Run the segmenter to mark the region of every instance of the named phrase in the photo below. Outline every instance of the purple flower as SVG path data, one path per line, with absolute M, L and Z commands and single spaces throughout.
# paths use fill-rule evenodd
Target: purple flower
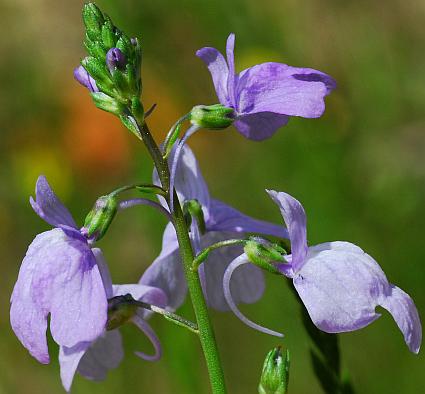
M 202 59 L 210 71 L 218 98 L 221 104 L 235 109 L 238 119 L 234 124 L 238 131 L 246 137 L 253 140 L 262 140 L 270 137 L 281 127 L 287 124 L 290 116 L 298 116 L 308 118 L 316 118 L 322 115 L 325 108 L 324 97 L 330 93 L 336 86 L 335 82 L 330 76 L 314 69 L 292 67 L 281 63 L 269 62 L 254 66 L 236 74 L 234 62 L 234 52 L 235 34 L 229 34 L 226 48 L 227 62 L 221 53 L 215 48 L 207 47 L 198 50 L 196 55 Z
M 97 86 L 95 81 L 82 65 L 80 65 L 74 69 L 74 77 L 79 83 L 87 88 L 91 92 L 99 92 L 99 90 Z
M 357 246 L 348 242 L 337 241 L 324 243 L 311 247 L 307 247 L 305 212 L 300 202 L 284 192 L 268 191 L 269 195 L 279 207 L 289 232 L 292 254 L 286 257 L 287 263 L 279 264 L 278 268 L 282 274 L 292 279 L 295 287 L 313 322 L 320 329 L 329 333 L 347 332 L 363 328 L 381 316 L 374 310 L 379 305 L 389 311 L 403 334 L 406 344 L 412 352 L 418 353 L 421 345 L 422 333 L 421 324 L 416 307 L 408 294 L 388 281 L 384 273 L 376 261 Z M 229 285 L 232 272 L 248 261 L 243 255 L 231 263 L 225 275 L 224 288 L 229 304 L 235 309 L 234 303 L 232 303 Z M 253 323 L 244 319 L 249 325 Z
M 177 168 L 175 180 L 175 185 L 180 202 L 195 199 L 202 205 L 206 228 L 206 232 L 198 241 L 194 234 L 196 227 L 192 227 L 192 238 L 194 242 L 195 250 L 199 240 L 198 248 L 205 247 L 222 240 L 243 237 L 245 233 L 258 233 L 288 238 L 288 233 L 284 227 L 254 219 L 211 197 L 194 155 L 188 146 L 184 146 L 181 155 Z M 186 295 L 187 287 L 178 248 L 178 243 L 173 225 L 169 223 L 164 231 L 162 250 L 159 256 L 147 270 L 140 283 L 163 288 L 170 301 L 169 305 L 173 310 L 181 305 Z M 222 285 L 223 274 L 230 261 L 241 253 L 241 247 L 237 246 L 216 249 L 210 255 L 206 264 L 202 264 L 200 268 L 200 275 L 203 287 L 209 306 L 219 310 L 228 310 L 227 302 L 224 297 Z M 254 266 L 247 266 L 238 272 L 232 285 L 233 293 L 237 302 L 252 303 L 260 298 L 264 289 L 264 281 L 262 271 Z M 154 173 L 154 184 L 160 184 L 157 174 Z M 174 149 L 170 154 L 169 163 L 173 163 Z M 166 207 L 165 199 L 161 199 L 161 203 Z
M 91 341 L 87 341 L 81 342 L 72 347 L 61 346 L 59 354 L 60 372 L 63 385 L 66 390 L 69 391 L 76 371 L 88 379 L 97 381 L 105 379 L 108 370 L 118 367 L 124 355 L 121 335 L 118 328 L 107 331 L 104 329 L 97 337 Z M 108 299 L 118 296 L 129 294 L 136 300 L 141 301 L 161 307 L 165 306 L 167 301 L 165 293 L 161 289 L 153 287 L 137 284 L 117 285 L 112 285 L 108 269 L 101 253 L 100 249 L 92 249 L 95 255 L 104 280 L 105 289 Z M 135 354 L 143 359 L 150 361 L 157 361 L 161 356 L 161 347 L 158 338 L 150 326 L 145 320 L 150 317 L 152 312 L 139 308 L 136 313 L 131 313 L 130 321 L 138 327 L 150 340 L 154 348 L 154 354 L 150 355 L 140 352 L 135 352 Z
M 86 239 L 79 231 L 71 215 L 52 190 L 44 176 L 39 176 L 36 186 L 36 202 L 31 197 L 30 202 L 37 215 L 56 228 L 37 235 L 29 247 L 20 269 L 18 278 L 11 297 L 10 319 L 13 330 L 22 343 L 36 359 L 42 363 L 49 363 L 49 357 L 46 339 L 47 319 L 50 313 L 50 329 L 54 340 L 61 346 L 72 347 L 83 341 L 92 341 L 102 333 L 107 319 L 107 299 L 101 275 L 95 257 Z

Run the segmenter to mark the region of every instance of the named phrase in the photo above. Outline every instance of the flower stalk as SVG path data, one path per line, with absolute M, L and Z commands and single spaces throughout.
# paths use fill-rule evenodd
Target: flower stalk
M 182 260 L 189 292 L 196 318 L 199 333 L 199 337 L 203 351 L 209 374 L 211 387 L 213 394 L 226 394 L 224 374 L 221 364 L 217 345 L 206 302 L 204 296 L 198 272 L 192 270 L 194 255 L 186 222 L 175 190 L 170 190 L 169 186 L 170 176 L 168 164 L 164 158 L 158 146 L 153 138 L 145 121 L 139 122 L 135 116 L 136 122 L 141 138 L 154 162 L 156 168 L 163 188 L 167 194 L 166 199 L 168 203 L 172 192 L 175 203 L 171 212 L 171 214 L 178 240 L 180 253 Z

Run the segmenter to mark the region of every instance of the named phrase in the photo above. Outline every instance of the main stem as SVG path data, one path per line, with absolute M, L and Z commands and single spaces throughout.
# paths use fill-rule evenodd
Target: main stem
M 199 332 L 199 336 L 209 374 L 211 387 L 213 394 L 226 394 L 224 375 L 219 356 L 218 349 L 212 325 L 210 319 L 198 272 L 191 270 L 194 257 L 186 223 L 179 203 L 177 195 L 174 190 L 169 191 L 169 181 L 170 175 L 167 161 L 163 157 L 161 152 L 154 140 L 145 122 L 143 122 L 139 127 L 141 137 L 147 148 L 153 160 L 163 187 L 167 192 L 169 201 L 170 193 L 174 193 L 174 200 L 175 202 L 173 212 L 171 212 L 178 240 L 180 253 L 182 259 L 189 292 L 195 314 Z

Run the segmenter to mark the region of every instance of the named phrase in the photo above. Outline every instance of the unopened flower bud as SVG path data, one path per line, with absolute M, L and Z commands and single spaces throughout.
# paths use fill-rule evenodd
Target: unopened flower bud
M 109 50 L 106 55 L 106 63 L 108 67 L 108 68 L 111 73 L 117 69 L 122 70 L 124 70 L 127 63 L 126 57 L 125 56 L 120 49 L 114 47 L 114 48 L 109 49 Z
M 95 81 L 86 70 L 82 65 L 80 65 L 74 69 L 74 77 L 79 83 L 87 88 L 92 92 L 98 92 L 99 90 L 97 86 Z
M 252 238 L 244 245 L 244 251 L 251 263 L 252 263 L 272 273 L 280 274 L 280 272 L 274 263 L 279 262 L 285 262 L 283 255 L 286 253 L 284 249 L 278 245 L 270 242 L 263 239 L 257 238 Z
M 276 347 L 267 354 L 263 367 L 262 373 L 258 390 L 259 394 L 286 394 L 289 381 L 289 372 L 290 362 L 288 349 L 283 356 L 280 347 Z
M 208 106 L 202 105 L 195 106 L 192 110 L 190 114 L 190 119 L 191 123 L 200 127 L 208 129 L 216 129 L 214 130 L 224 129 L 228 127 L 232 124 L 235 119 L 235 113 L 232 108 L 226 107 L 220 104 L 216 104 Z
M 98 198 L 93 208 L 86 217 L 84 225 L 82 232 L 90 239 L 98 240 L 102 238 L 106 232 L 110 225 L 117 211 L 117 201 L 115 196 L 111 195 L 106 195 Z
M 133 298 L 130 294 L 126 294 L 126 295 L 114 297 L 108 300 L 108 315 L 106 327 L 107 330 L 112 330 L 119 327 L 130 320 L 134 316 L 136 312 L 138 307 L 135 302 Z

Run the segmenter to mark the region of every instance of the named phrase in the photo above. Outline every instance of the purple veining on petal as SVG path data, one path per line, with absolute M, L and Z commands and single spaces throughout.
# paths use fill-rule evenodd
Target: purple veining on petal
M 60 229 L 56 228 L 38 235 L 31 244 L 22 263 L 18 278 L 12 294 L 10 315 L 12 328 L 17 336 L 34 357 L 41 362 L 45 363 L 49 361 L 46 339 L 47 316 L 50 312 L 50 327 L 53 338 L 58 344 L 71 347 L 82 341 L 90 341 L 97 337 L 103 330 L 106 322 L 107 306 L 105 290 L 96 262 L 95 257 L 86 242 L 76 238 L 70 238 Z
M 308 73 L 308 72 L 304 74 L 293 74 L 292 77 L 298 80 L 309 82 L 321 82 L 325 84 L 327 88 L 327 93 L 329 94 L 332 90 L 336 89 L 337 85 L 336 81 L 328 75 L 326 74 L 313 71 L 314 72 Z
M 135 315 L 132 320 L 148 338 L 152 344 L 154 348 L 154 355 L 149 355 L 145 353 L 139 351 L 135 352 L 135 354 L 145 360 L 150 361 L 157 361 L 161 358 L 162 354 L 162 349 L 158 338 L 153 330 L 148 323 L 139 317 L 140 316 Z
M 418 352 L 421 343 L 422 331 L 421 325 L 417 310 L 412 300 L 404 291 L 389 283 L 383 271 L 376 261 L 357 246 L 347 242 L 336 241 L 310 247 L 305 264 L 294 278 L 294 285 L 304 304 L 314 324 L 320 329 L 326 332 L 334 333 L 358 330 L 368 325 L 381 316 L 374 310 L 378 305 L 382 306 L 390 312 L 404 336 L 407 345 L 412 352 Z
M 230 288 L 230 284 L 232 275 L 235 270 L 239 267 L 244 264 L 249 264 L 249 260 L 245 254 L 242 254 L 230 263 L 224 274 L 223 283 L 223 288 L 225 297 L 228 304 L 233 313 L 244 323 L 250 327 L 264 333 L 275 336 L 279 337 L 283 337 L 283 334 L 269 329 L 259 325 L 253 322 L 247 318 L 240 312 L 235 303 L 232 296 Z
M 291 67 L 285 64 L 273 62 L 264 63 L 254 66 L 235 74 L 234 65 L 234 34 L 230 34 L 226 43 L 227 64 L 220 52 L 214 48 L 202 48 L 196 53 L 209 68 L 217 95 L 222 104 L 235 108 L 240 120 L 234 123 L 237 130 L 247 138 L 258 141 L 271 137 L 278 129 L 286 124 L 289 116 L 299 116 L 309 118 L 321 117 L 325 108 L 324 97 L 330 93 L 336 86 L 336 82 L 328 75 L 317 70 L 306 68 Z

